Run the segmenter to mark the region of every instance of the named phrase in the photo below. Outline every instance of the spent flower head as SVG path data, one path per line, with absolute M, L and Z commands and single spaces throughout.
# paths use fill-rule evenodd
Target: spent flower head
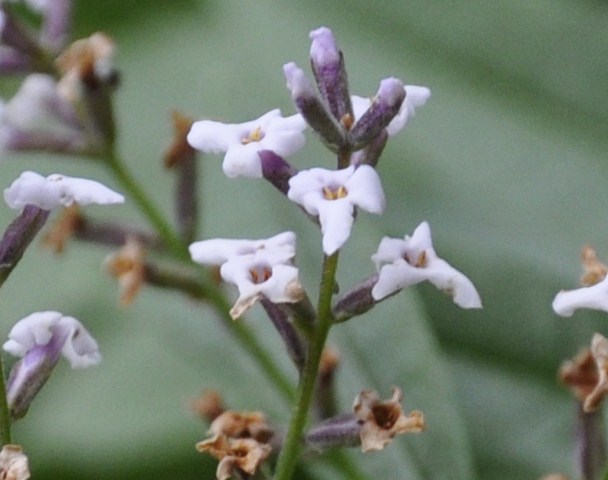
M 380 180 L 375 170 L 368 165 L 363 165 L 357 168 L 353 166 L 335 171 L 318 168 L 301 171 L 290 179 L 289 186 L 288 198 L 300 205 L 310 214 L 319 217 L 319 221 L 323 235 L 323 250 L 326 255 L 331 255 L 341 248 L 349 237 L 357 207 L 372 213 L 380 214 L 384 211 L 385 199 Z
M 455 303 L 464 308 L 481 308 L 481 300 L 473 284 L 465 275 L 437 256 L 432 244 L 430 225 L 426 222 L 422 222 L 416 229 L 411 237 L 407 235 L 403 239 L 383 238 L 376 253 L 372 256 L 379 273 L 379 278 L 372 290 L 372 295 L 375 300 L 380 300 L 402 289 L 426 280 L 452 296 Z
M 5 480 L 28 480 L 30 476 L 28 459 L 19 445 L 5 444 L 0 452 L 0 479 Z
M 293 154 L 304 146 L 305 140 L 303 131 L 307 125 L 299 114 L 288 117 L 282 117 L 280 110 L 274 109 L 255 120 L 238 124 L 225 124 L 208 120 L 195 121 L 188 135 L 187 140 L 193 148 L 208 153 L 225 153 L 223 164 L 224 173 L 229 177 L 245 176 L 258 178 L 262 177 L 262 168 L 259 156 L 260 151 L 269 150 L 283 157 Z

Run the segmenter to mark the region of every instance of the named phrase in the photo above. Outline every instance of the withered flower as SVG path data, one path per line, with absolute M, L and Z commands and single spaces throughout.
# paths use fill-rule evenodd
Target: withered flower
M 599 333 L 595 333 L 592 340 L 591 349 L 584 349 L 573 359 L 564 363 L 560 369 L 559 376 L 562 382 L 569 386 L 577 398 L 582 402 L 584 411 L 588 413 L 596 410 L 599 406 L 604 397 L 608 392 L 608 340 Z
M 173 139 L 172 143 L 165 153 L 164 158 L 164 163 L 165 167 L 170 168 L 174 167 L 180 163 L 183 159 L 193 156 L 196 151 L 187 141 L 187 136 L 193 124 L 193 120 L 189 118 L 177 111 L 173 111 L 172 116 L 174 131 Z
M 406 433 L 417 433 L 423 431 L 425 427 L 423 413 L 416 410 L 407 415 L 403 413 L 400 403 L 402 399 L 402 392 L 398 387 L 393 387 L 392 399 L 381 401 L 376 391 L 364 390 L 356 397 L 353 407 L 354 414 L 362 425 L 360 433 L 362 451 L 365 452 L 383 449 L 396 435 Z
M 221 415 L 226 410 L 220 395 L 216 390 L 204 390 L 199 396 L 190 402 L 190 410 L 200 418 L 211 422 Z
M 22 449 L 19 445 L 8 444 L 3 446 L 0 452 L 0 480 L 28 480 L 30 476 L 28 460 Z
M 585 245 L 581 252 L 581 259 L 584 272 L 581 276 L 580 283 L 584 286 L 589 286 L 594 285 L 600 282 L 605 278 L 608 271 L 608 266 L 607 266 L 598 260 L 595 249 L 588 245 Z
M 120 304 L 124 306 L 131 304 L 137 294 L 145 281 L 145 251 L 143 246 L 137 238 L 130 236 L 123 247 L 113 254 L 107 257 L 103 264 L 109 273 L 117 278 L 120 286 Z
M 196 447 L 199 452 L 204 452 L 209 454 L 220 460 L 216 472 L 216 476 L 217 480 L 228 480 L 238 469 L 250 475 L 254 475 L 260 465 L 271 454 L 271 446 L 257 441 L 252 438 L 230 438 L 223 434 L 219 434 L 207 440 L 197 443 Z
M 219 415 L 211 424 L 208 433 L 213 436 L 224 435 L 231 438 L 240 439 L 251 438 L 261 443 L 268 443 L 274 434 L 274 430 L 269 426 L 263 413 L 258 411 L 239 411 L 227 410 Z
M 51 248 L 55 254 L 61 254 L 64 250 L 67 243 L 82 223 L 83 219 L 78 204 L 72 204 L 64 209 L 52 226 L 46 233 L 43 239 L 44 246 Z

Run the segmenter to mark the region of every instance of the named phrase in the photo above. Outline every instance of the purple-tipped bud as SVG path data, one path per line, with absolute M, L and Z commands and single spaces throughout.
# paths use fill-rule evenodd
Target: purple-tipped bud
M 316 66 L 321 68 L 328 67 L 333 67 L 340 63 L 340 52 L 332 32 L 328 27 L 321 27 L 310 32 L 309 37 L 312 41 L 310 51 L 311 60 Z
M 314 91 L 312 85 L 308 80 L 301 69 L 293 62 L 284 65 L 283 69 L 287 82 L 287 86 L 291 92 L 294 103 L 306 121 L 321 138 L 330 149 L 336 151 L 345 145 L 345 129 L 341 126 L 327 109 L 323 102 Z
M 325 27 L 321 27 L 309 33 L 312 41 L 310 52 L 312 68 L 321 94 L 334 118 L 339 122 L 352 117 L 352 106 L 348 86 L 348 82 L 342 54 L 337 45 L 331 30 Z
M 379 277 L 377 273 L 370 277 L 348 291 L 338 300 L 333 309 L 333 313 L 336 323 L 342 322 L 346 321 L 355 316 L 363 314 L 372 308 L 377 302 L 373 297 L 371 292 Z
M 298 171 L 280 156 L 269 150 L 263 150 L 257 153 L 261 160 L 263 177 L 286 196 L 289 189 L 289 181 Z
M 354 447 L 361 444 L 360 434 L 362 427 L 362 423 L 352 414 L 345 414 L 330 419 L 312 427 L 307 433 L 305 437 L 305 441 L 307 445 L 316 450 L 323 450 L 328 448 L 343 447 Z
M 358 121 L 354 125 L 351 132 L 353 144 L 357 150 L 366 146 L 380 134 L 382 130 L 386 128 L 393 118 L 398 114 L 405 99 L 406 94 L 403 83 L 398 79 L 392 77 L 382 80 L 378 91 L 371 105 Z

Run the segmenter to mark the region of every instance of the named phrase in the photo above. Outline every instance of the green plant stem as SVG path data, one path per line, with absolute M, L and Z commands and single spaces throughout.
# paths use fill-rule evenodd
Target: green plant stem
M 220 290 L 208 277 L 208 273 L 200 269 L 202 281 L 195 291 L 190 290 L 192 283 L 188 283 L 188 292 L 198 298 L 206 300 L 215 310 L 225 327 L 254 359 L 282 395 L 289 401 L 293 401 L 294 395 L 293 387 L 282 372 L 277 368 L 276 363 L 263 347 L 252 331 L 244 324 L 233 321 L 229 315 L 230 306 Z M 171 253 L 178 259 L 187 263 L 192 263 L 187 248 L 169 224 L 164 219 L 117 156 L 113 154 L 109 154 L 104 157 L 105 162 L 131 198 L 154 227 Z
M 318 313 L 318 324 L 311 342 L 309 342 L 306 361 L 299 383 L 296 400 L 292 417 L 284 444 L 279 457 L 275 474 L 275 480 L 290 480 L 293 474 L 301 447 L 301 439 L 306 423 L 314 392 L 319 369 L 319 365 L 324 346 L 333 322 L 333 317 L 331 311 L 331 302 L 333 294 L 338 260 L 338 251 L 324 260 L 323 270 L 317 309 Z
M 0 357 L 0 445 L 12 444 L 11 429 L 11 423 L 10 410 L 8 406 L 6 388 L 4 367 L 4 363 L 1 354 Z
M 119 158 L 113 154 L 109 154 L 104 157 L 104 163 L 108 166 L 115 177 L 129 194 L 132 199 L 155 229 L 171 253 L 177 258 L 181 260 L 191 260 L 187 249 L 168 222 L 164 219 L 140 186 L 135 180 Z

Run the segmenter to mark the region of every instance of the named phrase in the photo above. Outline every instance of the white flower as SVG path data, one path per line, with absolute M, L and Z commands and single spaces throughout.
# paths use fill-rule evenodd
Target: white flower
M 404 128 L 408 120 L 414 116 L 416 108 L 424 105 L 431 95 L 431 91 L 427 87 L 412 85 L 405 85 L 406 96 L 399 112 L 387 126 L 387 132 L 391 137 Z M 361 97 L 352 95 L 351 98 L 355 119 L 359 119 L 369 107 L 373 100 L 368 98 Z
M 74 203 L 82 205 L 93 204 L 103 205 L 120 203 L 124 203 L 124 197 L 98 182 L 86 179 L 69 177 L 64 175 L 54 174 L 44 177 L 34 172 L 26 171 L 21 174 L 19 178 L 14 181 L 9 188 L 4 190 L 4 198 L 9 207 L 16 209 L 21 209 L 27 205 L 34 205 L 42 209 L 49 210 L 61 206 L 68 206 Z
M 220 274 L 224 280 L 237 286 L 239 293 L 239 297 L 230 312 L 232 318 L 237 319 L 263 296 L 274 303 L 294 303 L 303 299 L 303 291 L 298 278 L 298 270 L 292 263 L 295 253 L 295 235 L 291 232 L 285 232 L 264 240 L 239 240 L 215 239 L 196 242 L 190 245 L 189 249 L 193 260 L 199 263 L 215 265 L 221 265 Z
M 303 132 L 307 124 L 299 114 L 283 118 L 279 109 L 275 109 L 252 121 L 238 124 L 227 124 L 206 120 L 195 122 L 187 137 L 188 142 L 194 148 L 209 153 L 218 153 L 225 152 L 223 167 L 224 173 L 229 177 L 245 176 L 250 177 L 262 177 L 262 169 L 258 152 L 265 150 L 270 150 L 283 157 L 293 154 L 304 146 L 305 140 Z
M 562 316 L 572 316 L 575 310 L 581 308 L 585 308 L 604 311 L 608 312 L 608 275 L 600 282 L 591 286 L 579 288 L 574 290 L 562 291 L 557 294 L 552 304 L 553 310 L 558 314 Z
M 85 368 L 99 363 L 101 359 L 97 343 L 79 321 L 72 317 L 66 316 L 54 311 L 47 311 L 34 313 L 22 319 L 14 325 L 9 334 L 9 339 L 3 345 L 4 350 L 15 356 L 22 357 L 37 347 L 49 346 L 55 341 L 59 342 L 55 347 L 60 349 L 61 353 L 69 362 L 72 368 Z
M 81 152 L 87 149 L 88 142 L 82 125 L 78 119 L 71 105 L 59 94 L 57 81 L 51 76 L 44 74 L 30 74 L 26 78 L 13 98 L 4 104 L 0 112 L 0 147 L 6 150 L 25 150 L 29 149 L 38 150 L 44 149 L 63 152 Z
M 301 205 L 309 214 L 318 216 L 323 236 L 323 250 L 326 255 L 331 255 L 341 248 L 348 238 L 354 221 L 355 208 L 359 207 L 369 212 L 379 214 L 383 212 L 385 204 L 385 199 L 380 180 L 375 170 L 368 165 L 363 165 L 357 168 L 353 166 L 340 170 L 335 171 L 318 168 L 302 171 L 291 178 L 289 182 L 290 188 L 288 194 L 289 199 Z
M 427 222 L 422 222 L 416 229 L 411 237 L 406 235 L 404 239 L 383 238 L 376 253 L 372 257 L 379 272 L 379 278 L 372 290 L 372 295 L 375 300 L 380 300 L 401 289 L 418 283 L 427 280 L 440 289 L 452 295 L 455 303 L 464 308 L 481 308 L 481 300 L 472 282 L 462 273 L 437 256 L 432 245 L 430 228 Z

